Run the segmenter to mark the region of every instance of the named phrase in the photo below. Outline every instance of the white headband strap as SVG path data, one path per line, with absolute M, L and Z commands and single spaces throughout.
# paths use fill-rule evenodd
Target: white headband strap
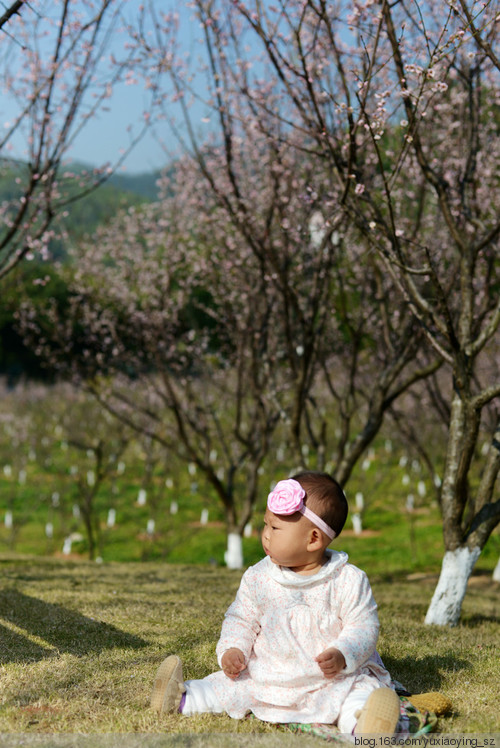
M 336 534 L 334 530 L 330 527 L 315 513 L 306 506 L 304 504 L 298 511 L 301 513 L 320 529 L 328 536 L 330 540 L 335 538 Z

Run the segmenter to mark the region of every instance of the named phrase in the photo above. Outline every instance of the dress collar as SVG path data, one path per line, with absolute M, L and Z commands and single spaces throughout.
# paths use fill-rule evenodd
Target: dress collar
M 282 585 L 288 587 L 298 587 L 313 586 L 332 576 L 335 572 L 346 564 L 348 560 L 348 554 L 342 551 L 334 551 L 327 548 L 326 552 L 328 559 L 318 572 L 312 575 L 304 575 L 298 574 L 286 567 L 282 567 L 275 564 L 267 557 L 260 563 L 265 564 L 265 570 L 270 577 Z

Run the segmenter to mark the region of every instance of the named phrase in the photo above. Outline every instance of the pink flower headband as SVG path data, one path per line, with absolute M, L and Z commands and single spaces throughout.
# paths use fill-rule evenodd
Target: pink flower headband
M 267 505 L 270 511 L 278 515 L 288 515 L 299 512 L 305 516 L 332 540 L 336 535 L 335 531 L 330 527 L 314 512 L 304 505 L 303 500 L 306 494 L 299 482 L 294 479 L 286 479 L 278 482 L 273 490 L 268 496 Z

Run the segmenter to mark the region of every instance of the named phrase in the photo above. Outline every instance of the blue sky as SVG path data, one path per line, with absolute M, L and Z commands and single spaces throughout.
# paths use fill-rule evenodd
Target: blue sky
M 144 108 L 144 92 L 137 86 L 122 86 L 114 95 L 109 104 L 109 111 L 101 114 L 93 121 L 88 123 L 70 152 L 70 156 L 75 160 L 97 166 L 108 161 L 112 161 L 120 155 L 122 149 L 129 141 L 127 126 L 131 119 Z M 165 165 L 166 156 L 154 133 L 150 130 L 138 143 L 119 169 L 119 173 L 137 173 L 157 170 Z
M 133 122 L 142 122 L 141 113 L 147 108 L 148 96 L 141 85 L 122 85 L 115 90 L 109 105 L 109 111 L 101 113 L 97 120 L 88 124 L 70 153 L 74 159 L 93 165 L 98 165 L 116 157 L 122 147 L 128 143 L 130 138 L 126 128 Z M 157 170 L 166 164 L 167 158 L 164 150 L 158 141 L 158 137 L 169 137 L 161 127 L 156 130 L 150 130 L 135 147 L 120 169 L 118 173 L 139 173 Z M 182 39 L 187 49 L 192 47 L 198 24 L 192 18 L 192 11 L 183 8 L 183 1 L 176 0 L 152 0 L 157 9 L 166 12 L 170 9 L 177 10 L 181 16 Z M 127 17 L 131 19 L 136 17 L 138 7 L 144 0 L 127 0 Z

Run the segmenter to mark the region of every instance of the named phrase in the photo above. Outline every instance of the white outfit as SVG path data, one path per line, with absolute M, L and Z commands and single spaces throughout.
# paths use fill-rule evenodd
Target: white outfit
M 242 718 L 250 711 L 259 719 L 276 723 L 338 723 L 341 731 L 350 732 L 355 724 L 355 713 L 375 688 L 391 685 L 391 678 L 375 652 L 379 628 L 377 609 L 366 574 L 347 562 L 347 553 L 327 550 L 328 560 L 315 575 L 301 575 L 276 565 L 267 557 L 245 572 L 235 599 L 226 614 L 216 652 L 220 666 L 223 652 L 234 646 L 243 652 L 247 666 L 234 681 L 220 671 L 200 681 L 186 681 L 187 691 L 183 714 L 192 714 L 201 711 L 223 711 L 235 718 Z M 314 658 L 330 647 L 337 647 L 344 656 L 347 667 L 333 679 L 326 679 Z

